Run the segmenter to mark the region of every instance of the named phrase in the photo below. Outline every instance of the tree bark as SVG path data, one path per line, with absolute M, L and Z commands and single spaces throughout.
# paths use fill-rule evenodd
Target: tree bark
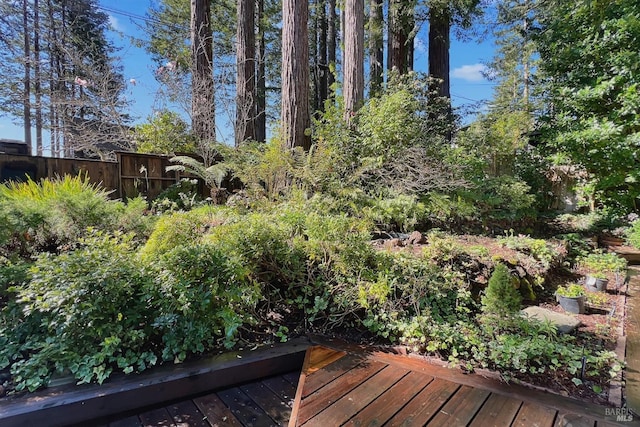
M 388 18 L 389 22 L 388 41 L 388 61 L 387 65 L 389 70 L 395 70 L 402 74 L 407 73 L 407 44 L 409 32 L 406 15 L 413 12 L 409 10 L 402 0 L 389 0 L 389 11 Z
M 283 0 L 282 5 L 283 10 L 282 31 L 282 111 L 281 120 L 283 141 L 287 147 L 302 147 L 307 151 L 311 145 L 311 140 L 307 132 L 310 126 L 309 99 L 309 54 L 308 31 L 308 0 Z
M 33 153 L 32 152 L 31 113 L 31 61 L 30 38 L 28 0 L 23 0 L 22 4 L 23 18 L 24 48 L 24 70 L 23 93 L 23 104 L 24 126 L 24 136 L 29 154 Z
M 318 31 L 317 71 L 318 75 L 318 85 L 317 96 L 318 102 L 317 111 L 324 111 L 324 104 L 328 97 L 328 79 L 329 69 L 327 57 L 328 40 L 327 5 L 327 0 L 318 0 L 318 22 L 319 26 Z
M 36 153 L 39 157 L 43 155 L 43 140 L 42 129 L 43 125 L 42 108 L 42 90 L 41 80 L 42 78 L 40 64 L 40 35 L 39 0 L 34 0 L 34 21 L 33 25 L 34 29 L 34 72 L 35 112 L 36 138 Z
M 263 19 L 264 13 L 264 0 L 257 0 L 257 13 L 256 20 L 258 24 L 256 68 L 257 75 L 256 82 L 256 108 L 255 137 L 256 141 L 262 142 L 266 142 L 266 66 L 265 55 L 266 51 L 265 42 L 265 31 Z
M 369 93 L 371 97 L 378 95 L 381 91 L 383 80 L 383 55 L 384 51 L 383 40 L 383 0 L 370 0 L 369 37 L 370 87 Z
M 328 34 L 327 47 L 327 60 L 328 66 L 327 83 L 328 91 L 330 91 L 335 82 L 335 76 L 331 69 L 331 68 L 335 69 L 336 61 L 337 39 L 337 28 L 336 24 L 337 20 L 336 9 L 336 0 L 328 0 L 327 29 Z
M 255 139 L 256 97 L 256 86 L 255 82 L 256 76 L 255 49 L 255 0 L 237 0 L 237 49 L 236 53 L 237 63 L 236 94 L 236 118 L 235 145 L 239 146 L 244 140 Z
M 192 128 L 195 134 L 200 140 L 202 144 L 201 149 L 206 152 L 207 143 L 216 140 L 213 71 L 212 36 L 210 18 L 210 0 L 191 0 L 191 24 L 190 28 L 191 34 L 192 72 Z M 207 162 L 213 160 L 208 158 L 207 152 L 201 153 Z
M 439 96 L 450 98 L 450 81 L 449 77 L 450 61 L 449 53 L 450 41 L 450 24 L 451 18 L 448 10 L 440 10 L 432 8 L 429 12 L 429 46 L 428 51 L 429 75 L 438 80 L 433 83 L 433 88 Z
M 345 25 L 349 30 L 345 32 L 344 39 L 344 61 L 343 68 L 344 72 L 343 91 L 345 110 L 344 112 L 345 120 L 349 121 L 361 105 L 364 98 L 364 0 L 346 0 L 344 13 L 345 17 Z

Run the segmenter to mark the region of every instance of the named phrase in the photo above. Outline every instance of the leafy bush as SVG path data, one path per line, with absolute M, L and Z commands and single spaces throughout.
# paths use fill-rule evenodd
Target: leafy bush
M 498 263 L 495 268 L 490 278 L 484 295 L 482 298 L 482 309 L 484 314 L 501 318 L 509 318 L 519 312 L 522 302 L 522 298 L 519 291 L 513 286 L 510 273 L 508 269 L 504 264 Z
M 11 182 L 0 186 L 0 216 L 3 220 L 0 224 L 0 244 L 6 249 L 12 249 L 26 255 L 43 250 L 56 251 L 59 247 L 69 244 L 85 234 L 86 227 L 96 227 L 102 229 L 112 229 L 117 221 L 117 211 L 122 208 L 122 203 L 108 199 L 107 191 L 90 182 L 87 176 L 72 177 L 66 174 L 63 178 L 45 179 L 38 183 L 30 179 L 26 182 Z
M 140 251 L 140 257 L 149 263 L 164 253 L 178 246 L 197 243 L 201 238 L 208 227 L 222 222 L 224 217 L 225 208 L 209 206 L 204 206 L 188 212 L 177 212 L 161 216 L 156 223 L 152 233 L 147 241 Z
M 25 388 L 32 390 L 46 384 L 53 372 L 70 372 L 82 383 L 93 381 L 103 382 L 115 368 L 125 372 L 140 371 L 156 363 L 157 357 L 149 343 L 152 332 L 150 322 L 152 313 L 141 293 L 150 280 L 136 259 L 132 236 L 122 235 L 111 236 L 97 232 L 81 241 L 77 250 L 56 255 L 46 253 L 39 256 L 29 272 L 29 282 L 16 288 L 16 301 L 4 308 L 0 322 L 0 370 L 11 363 L 11 369 L 18 391 Z
M 153 268 L 155 279 L 152 286 L 148 288 L 147 293 L 154 315 L 153 326 L 162 337 L 163 344 L 161 352 L 163 360 L 183 361 L 188 354 L 204 352 L 218 346 L 220 340 L 227 349 L 234 345 L 238 328 L 249 320 L 247 313 L 254 307 L 260 296 L 260 290 L 249 278 L 250 268 L 246 267 L 243 259 L 224 253 L 222 249 L 209 244 L 196 244 L 192 245 L 179 246 L 159 257 Z
M 579 263 L 591 273 L 595 277 L 605 278 L 607 274 L 616 272 L 619 273 L 625 271 L 627 267 L 627 260 L 614 253 L 606 253 L 598 251 L 599 252 L 593 252 L 579 259 Z
M 628 243 L 636 248 L 640 249 L 640 220 L 634 220 L 631 225 L 627 232 L 627 239 Z
M 417 197 L 413 196 L 401 194 L 395 197 L 387 197 L 374 200 L 372 206 L 363 208 L 365 217 L 369 217 L 377 224 L 380 229 L 387 230 L 397 230 L 405 232 L 414 230 L 417 225 L 424 221 L 427 213 L 424 204 L 418 201 Z
M 197 180 L 184 178 L 163 191 L 153 200 L 152 207 L 155 212 L 161 212 L 183 210 L 189 210 L 195 207 L 202 200 L 198 193 Z

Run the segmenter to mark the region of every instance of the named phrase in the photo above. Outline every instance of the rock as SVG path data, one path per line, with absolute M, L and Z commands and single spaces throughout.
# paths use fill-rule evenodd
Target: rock
M 540 321 L 549 321 L 557 327 L 559 333 L 572 333 L 577 327 L 581 325 L 581 321 L 576 317 L 554 312 L 550 310 L 536 306 L 531 306 L 521 311 L 525 317 L 528 317 Z
M 426 238 L 418 231 L 413 231 L 408 237 L 406 241 L 407 245 L 414 245 L 426 243 Z
M 0 386 L 0 397 L 4 397 L 5 395 L 5 389 L 1 384 Z
M 397 247 L 402 247 L 403 245 L 402 240 L 398 238 L 394 238 L 386 241 L 384 245 L 385 248 L 390 249 Z

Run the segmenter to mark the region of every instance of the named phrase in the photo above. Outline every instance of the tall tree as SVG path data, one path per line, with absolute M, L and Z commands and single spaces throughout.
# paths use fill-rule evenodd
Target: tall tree
M 334 71 L 336 67 L 337 53 L 338 28 L 337 23 L 336 0 L 328 0 L 327 23 L 327 59 L 328 67 L 327 84 L 328 88 L 332 88 L 335 82 L 335 78 Z
M 35 113 L 36 135 L 36 153 L 39 157 L 43 155 L 43 127 L 42 104 L 42 78 L 40 58 L 40 40 L 41 36 L 40 31 L 40 18 L 39 13 L 40 9 L 39 0 L 34 0 L 33 9 L 34 52 L 34 77 Z
M 236 89 L 236 119 L 235 138 L 236 146 L 248 139 L 255 139 L 256 133 L 255 125 L 256 121 L 256 92 L 255 29 L 255 0 L 238 0 L 237 9 L 237 43 L 236 56 L 237 66 Z
M 405 73 L 411 68 L 408 63 L 408 59 L 413 57 L 413 53 L 408 51 L 414 47 L 410 36 L 413 29 L 415 6 L 415 1 L 411 0 L 389 0 L 388 11 L 388 19 L 387 68 L 390 70 L 394 69 L 401 74 Z
M 281 121 L 283 142 L 290 148 L 301 147 L 307 150 L 311 145 L 311 140 L 308 131 L 310 124 L 309 99 L 309 54 L 308 31 L 308 0 L 282 0 L 282 106 Z
M 370 84 L 369 91 L 369 95 L 373 97 L 379 94 L 382 88 L 384 68 L 383 67 L 383 60 L 384 48 L 383 41 L 384 37 L 383 20 L 383 0 L 370 0 L 369 31 L 369 80 Z
M 429 12 L 428 11 L 429 27 L 428 43 L 429 49 L 428 55 L 429 69 L 429 75 L 435 79 L 432 90 L 436 91 L 441 96 L 450 98 L 450 82 L 449 78 L 450 66 L 450 33 L 452 25 L 458 25 L 464 28 L 470 27 L 473 19 L 481 13 L 480 0 L 430 0 L 428 4 Z
M 349 122 L 351 117 L 358 109 L 362 103 L 364 98 L 364 0 L 345 0 L 345 11 L 344 9 L 346 26 L 350 30 L 345 33 L 344 40 L 345 57 L 343 69 L 344 78 L 343 85 L 344 109 L 345 119 Z
M 256 61 L 256 109 L 255 132 L 255 140 L 261 142 L 266 142 L 266 49 L 266 39 L 265 4 L 265 0 L 257 0 L 257 11 L 256 15 L 257 27 L 256 50 L 257 50 Z
M 192 58 L 191 62 L 192 74 L 192 129 L 195 135 L 203 142 L 202 146 L 205 152 L 208 143 L 216 140 L 213 72 L 213 44 L 210 19 L 211 12 L 209 0 L 191 0 L 191 52 Z M 212 161 L 204 151 L 202 154 L 206 161 Z
M 28 148 L 28 152 L 32 154 L 32 144 L 31 101 L 31 43 L 29 19 L 29 0 L 22 0 L 22 18 L 23 26 L 22 30 L 24 43 L 23 42 L 24 54 L 23 60 L 24 62 L 23 95 L 24 138 Z

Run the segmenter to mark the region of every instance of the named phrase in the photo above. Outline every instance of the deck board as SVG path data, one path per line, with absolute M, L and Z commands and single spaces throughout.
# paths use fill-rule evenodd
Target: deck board
M 140 420 L 138 416 L 137 415 L 133 415 L 128 417 L 113 421 L 108 423 L 107 426 L 110 427 L 141 427 L 142 425 Z
M 221 400 L 228 406 L 239 421 L 244 425 L 250 425 L 253 427 L 272 427 L 275 423 L 263 408 L 262 408 L 238 387 L 233 387 L 217 393 Z
M 458 427 L 467 426 L 471 421 L 490 394 L 488 391 L 463 385 L 440 410 L 433 419 L 429 421 L 429 426 L 442 427 Z
M 251 383 L 240 387 L 240 389 L 252 399 L 256 404 L 262 408 L 277 425 L 283 426 L 288 424 L 291 412 L 291 408 L 281 397 L 277 395 L 269 388 L 261 382 L 257 383 Z
M 409 371 L 393 366 L 387 366 L 363 382 L 316 416 L 312 418 L 308 421 L 307 425 L 311 426 L 315 425 L 320 426 L 339 426 L 346 422 L 358 412 L 372 402 L 386 390 L 391 387 L 406 375 Z
M 264 384 L 277 395 L 291 408 L 295 397 L 296 390 L 296 386 L 284 378 L 284 375 L 275 377 L 263 380 L 262 383 Z
M 242 423 L 238 420 L 232 412 L 216 394 L 211 394 L 194 399 L 194 403 L 205 417 L 212 427 L 242 427 Z
M 552 426 L 555 420 L 557 414 L 556 410 L 551 408 L 534 404 L 530 402 L 524 402 L 522 405 L 513 422 L 512 427 L 543 427 Z
M 146 412 L 139 415 L 141 422 L 144 427 L 176 427 L 172 417 L 169 413 L 166 408 L 160 408 Z
M 433 377 L 414 372 L 410 372 L 391 387 L 383 391 L 380 397 L 376 399 L 375 404 L 369 404 L 345 424 L 348 426 L 381 426 L 388 421 L 400 410 L 402 409 L 406 402 L 410 401 L 434 379 Z
M 491 394 L 485 403 L 481 408 L 469 427 L 502 427 L 511 425 L 522 404 L 521 401 L 497 394 Z
M 205 417 L 198 409 L 192 400 L 188 400 L 186 401 L 178 402 L 168 406 L 166 408 L 173 419 L 177 427 L 210 427 L 210 426 Z
M 328 406 L 336 401 L 359 385 L 364 381 L 381 370 L 386 366 L 383 362 L 372 361 L 369 363 L 365 363 L 358 365 L 316 391 L 303 399 L 303 403 L 298 412 L 297 422 L 301 425 L 309 420 Z M 309 378 L 313 377 L 312 373 Z
M 315 392 L 326 384 L 331 382 L 340 376 L 357 366 L 363 359 L 361 356 L 355 355 L 349 355 L 335 362 L 325 369 L 317 371 L 310 375 L 306 376 L 301 397 L 305 398 L 309 395 Z
M 388 423 L 389 426 L 402 426 L 423 425 L 427 423 L 440 409 L 460 387 L 458 384 L 438 378 L 431 382 L 395 415 Z

